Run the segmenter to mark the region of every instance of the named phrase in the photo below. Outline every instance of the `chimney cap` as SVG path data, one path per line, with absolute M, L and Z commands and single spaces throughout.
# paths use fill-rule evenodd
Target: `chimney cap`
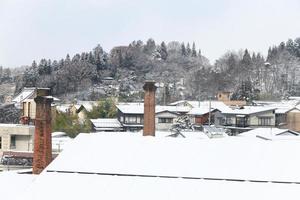
M 146 80 L 144 85 L 143 88 L 145 90 L 156 90 L 157 86 L 156 88 L 155 81 L 153 80 Z

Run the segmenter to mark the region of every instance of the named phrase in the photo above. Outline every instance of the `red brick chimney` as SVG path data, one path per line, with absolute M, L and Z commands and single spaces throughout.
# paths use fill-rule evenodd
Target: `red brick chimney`
M 155 136 L 155 92 L 156 90 L 155 81 L 146 81 L 144 87 L 143 85 L 144 92 L 145 90 L 144 101 L 144 123 L 143 136 Z
M 51 103 L 54 99 L 46 96 L 50 95 L 50 89 L 46 88 L 41 89 L 37 88 L 37 96 L 33 99 L 36 103 L 36 117 L 35 122 L 34 145 L 33 168 L 33 174 L 38 174 L 42 172 L 52 160 L 52 153 L 51 130 Z

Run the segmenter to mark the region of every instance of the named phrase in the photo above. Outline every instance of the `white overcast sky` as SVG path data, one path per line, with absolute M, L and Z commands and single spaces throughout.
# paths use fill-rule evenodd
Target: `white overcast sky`
M 269 46 L 275 45 L 290 38 L 300 37 L 300 0 L 254 0 L 248 1 L 240 0 L 107 0 L 0 0 L 0 65 L 7 67 L 14 67 L 31 64 L 34 59 L 38 61 L 42 58 L 59 59 L 64 57 L 67 53 L 71 55 L 85 51 L 89 51 L 98 44 L 101 44 L 106 51 L 117 45 L 126 45 L 135 40 L 141 40 L 145 41 L 149 38 L 153 38 L 158 43 L 164 41 L 168 42 L 172 41 L 195 42 L 198 48 L 202 49 L 202 54 L 208 57 L 212 63 L 228 50 L 237 50 L 247 48 L 251 51 L 262 52 L 265 56 Z

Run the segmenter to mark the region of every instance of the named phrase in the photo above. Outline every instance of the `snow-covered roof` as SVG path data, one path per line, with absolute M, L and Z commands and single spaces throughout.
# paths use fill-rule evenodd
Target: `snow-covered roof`
M 13 199 L 19 194 L 24 194 L 27 189 L 28 191 L 29 186 L 34 180 L 37 176 L 30 174 L 19 174 L 18 171 L 6 171 L 4 172 L 0 172 L 0 183 L 1 199 Z
M 56 108 L 57 111 L 64 113 L 68 112 L 71 106 L 71 104 L 64 104 L 60 105 L 57 105 Z
M 174 200 L 191 199 L 197 200 L 203 198 L 210 200 L 229 199 L 235 200 L 244 199 L 300 199 L 300 176 L 299 172 L 300 162 L 298 155 L 300 148 L 299 141 L 277 141 L 255 140 L 238 137 L 228 137 L 224 139 L 200 140 L 148 137 L 143 137 L 128 133 L 102 134 L 81 134 L 40 174 L 29 188 L 26 193 L 21 195 L 22 199 L 29 200 L 35 200 L 43 198 L 44 200 L 63 199 L 105 199 L 109 200 L 118 199 L 170 199 Z M 53 188 L 54 184 L 55 188 L 53 192 L 49 192 L 49 188 Z
M 120 122 L 119 123 L 118 119 L 114 118 L 100 118 L 96 119 L 91 119 L 91 121 L 94 126 L 94 127 L 99 128 L 122 128 L 122 126 Z
M 299 134 L 298 132 L 292 131 L 288 129 L 270 128 L 257 128 L 240 134 L 237 136 L 248 137 L 253 137 L 270 140 L 279 139 L 300 139 Z M 293 136 L 295 137 L 292 137 Z
M 123 113 L 130 114 L 143 114 L 144 112 L 144 106 L 142 103 L 141 105 L 137 104 L 119 104 L 115 106 Z
M 144 104 L 118 104 L 117 107 L 122 113 L 131 114 L 144 114 Z M 155 108 L 155 112 L 157 113 L 165 111 L 167 111 L 179 113 L 185 113 L 189 112 L 190 108 L 185 106 L 161 106 L 157 105 Z
M 192 108 L 188 113 L 190 115 L 203 115 L 208 113 L 211 112 L 215 111 L 217 109 L 210 109 L 209 111 L 209 107 L 194 107 L 196 108 Z
M 249 115 L 257 113 L 269 111 L 277 109 L 275 108 L 260 106 L 245 106 L 244 108 L 240 109 L 229 109 L 221 113 L 225 114 L 229 114 L 244 115 Z
M 91 110 L 92 112 L 93 106 L 97 106 L 98 104 L 98 102 L 96 101 L 78 101 L 75 106 L 76 108 L 77 109 L 78 109 L 82 106 L 88 111 L 90 112 Z
M 168 111 L 178 113 L 185 113 L 189 112 L 191 108 L 184 106 L 161 106 L 157 105 L 155 108 L 155 111 L 156 113 L 164 111 Z
M 278 102 L 274 102 L 256 101 L 255 103 L 262 106 L 270 108 L 272 108 L 276 109 L 275 112 L 277 114 L 284 114 L 288 112 L 294 108 L 296 107 L 299 102 L 298 100 L 283 100 Z
M 299 190 L 300 186 L 297 184 L 271 183 L 245 182 L 212 180 L 197 179 L 175 178 L 144 177 L 136 176 L 109 176 L 93 174 L 63 173 L 54 173 L 46 173 L 39 177 L 25 195 L 19 195 L 25 200 L 44 200 L 65 199 L 80 200 L 84 199 L 95 200 L 99 199 L 112 200 L 122 199 L 141 200 L 151 200 L 155 199 L 174 200 L 183 200 L 181 199 L 197 200 L 201 199 L 212 200 L 228 199 L 232 200 L 275 199 L 281 199 L 298 200 L 300 196 Z M 55 185 L 54 189 L 50 189 Z
M 25 87 L 20 93 L 13 98 L 12 102 L 19 103 L 20 103 L 24 100 L 32 96 L 34 93 L 36 89 L 37 88 L 27 88 Z
M 81 172 L 108 174 L 139 175 L 154 176 L 189 177 L 227 179 L 267 181 L 296 182 L 300 182 L 300 175 L 298 171 L 300 167 L 300 160 L 294 158 L 300 150 L 299 141 L 273 141 L 268 143 L 267 141 L 246 140 L 245 138 L 229 137 L 225 139 L 203 140 L 181 140 L 170 138 L 138 137 L 122 133 L 124 134 L 80 134 L 72 143 L 69 148 L 64 150 L 47 168 L 48 171 Z
M 209 108 L 209 103 L 211 108 L 220 110 L 222 112 L 230 108 L 223 102 L 221 101 L 190 101 L 182 100 L 170 104 L 168 105 L 174 106 L 183 104 L 187 104 L 194 108 Z

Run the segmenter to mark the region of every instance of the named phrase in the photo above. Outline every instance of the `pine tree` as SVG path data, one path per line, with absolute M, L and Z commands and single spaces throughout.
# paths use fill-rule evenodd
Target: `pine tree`
M 165 42 L 162 42 L 160 47 L 160 51 L 161 59 L 166 60 L 168 56 L 167 49 Z
M 193 41 L 192 50 L 192 57 L 197 57 L 197 53 L 195 44 Z
M 151 37 L 150 39 L 148 39 L 146 44 L 143 49 L 143 51 L 145 54 L 152 55 L 154 52 L 156 47 L 155 42 Z
M 185 45 L 183 42 L 181 45 L 181 55 L 183 56 L 187 56 L 186 47 L 185 49 Z
M 191 53 L 192 51 L 190 47 L 190 44 L 188 43 L 186 48 L 187 56 L 191 56 Z

